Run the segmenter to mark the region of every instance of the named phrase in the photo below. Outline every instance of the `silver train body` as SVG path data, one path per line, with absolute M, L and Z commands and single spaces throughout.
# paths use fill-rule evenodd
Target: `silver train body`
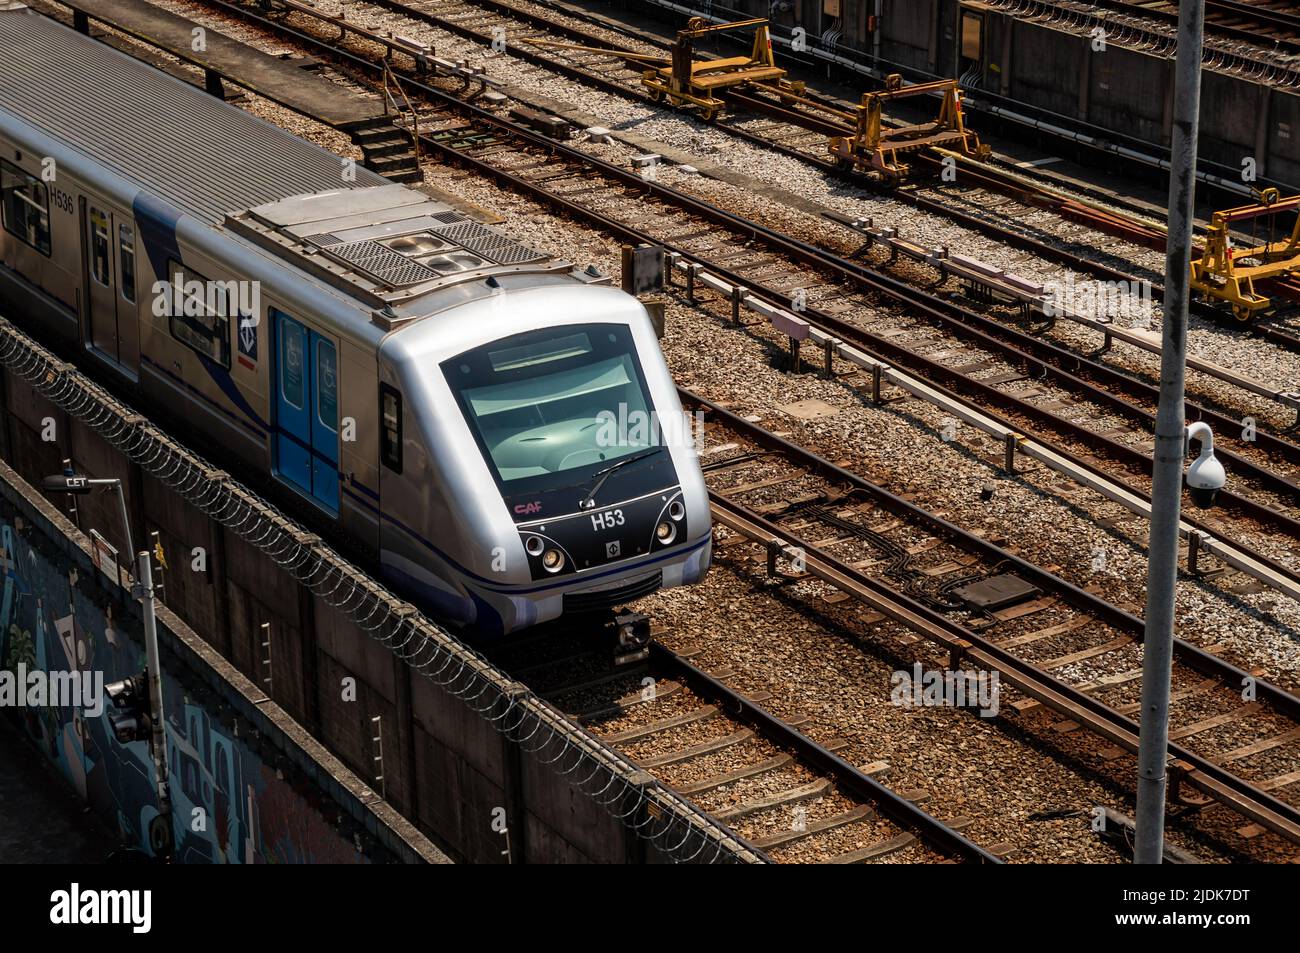
M 7 1 L 0 15 L 0 313 L 36 322 L 117 373 L 145 410 L 164 410 L 276 478 L 286 494 L 376 554 L 387 580 L 413 602 L 451 621 L 491 632 L 511 631 L 573 612 L 620 604 L 658 588 L 697 582 L 711 562 L 711 526 L 706 490 L 689 439 L 680 439 L 681 407 L 647 314 L 637 299 L 534 251 L 417 190 L 395 185 L 185 84 Z

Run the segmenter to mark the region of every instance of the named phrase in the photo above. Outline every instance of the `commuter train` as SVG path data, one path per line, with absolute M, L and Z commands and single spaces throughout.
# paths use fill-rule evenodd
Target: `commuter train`
M 392 183 L 10 0 L 0 2 L 0 314 L 36 323 L 118 377 L 144 410 L 172 415 L 271 477 L 279 488 L 374 555 L 392 588 L 444 620 L 491 633 L 508 632 L 574 612 L 606 609 L 664 587 L 696 583 L 711 563 L 711 527 L 706 488 L 685 428 L 658 424 L 682 419 L 682 409 L 648 316 L 638 300 L 563 261 L 547 257 L 415 189 Z

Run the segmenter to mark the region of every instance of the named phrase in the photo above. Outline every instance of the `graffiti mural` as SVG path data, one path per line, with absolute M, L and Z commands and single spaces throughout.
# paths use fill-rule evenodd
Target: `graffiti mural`
M 331 822 L 339 810 L 318 791 L 299 792 L 243 738 L 197 701 L 177 673 L 164 670 L 165 731 L 169 757 L 175 863 L 349 863 L 389 860 L 388 856 L 367 856 Z M 145 666 L 144 646 L 137 633 L 119 631 L 109 590 L 98 578 L 78 578 L 79 570 L 33 530 L 7 508 L 0 518 L 0 566 L 4 573 L 0 599 L 0 673 L 11 685 L 21 672 L 30 680 L 53 673 L 74 673 L 108 684 L 140 672 Z M 151 855 L 149 828 L 159 815 L 153 762 L 146 741 L 118 742 L 108 720 L 111 702 L 104 698 L 102 706 L 62 705 L 50 696 L 33 704 L 6 705 L 2 713 L 10 724 L 18 724 L 100 818 L 117 831 L 123 845 Z

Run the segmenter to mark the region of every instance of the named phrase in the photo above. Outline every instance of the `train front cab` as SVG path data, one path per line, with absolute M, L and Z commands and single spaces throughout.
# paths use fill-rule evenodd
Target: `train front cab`
M 406 370 L 391 377 L 416 389 L 420 406 L 456 409 L 411 419 L 419 431 L 406 435 L 405 445 L 439 449 L 421 457 L 433 463 L 428 477 L 405 480 L 410 493 L 426 482 L 439 485 L 430 503 L 436 511 L 442 497 L 455 503 L 428 525 L 444 547 L 458 541 L 459 550 L 432 554 L 463 563 L 451 568 L 458 592 L 443 595 L 457 615 L 485 632 L 521 628 L 572 612 L 603 611 L 662 588 L 697 582 L 708 568 L 711 537 L 702 481 L 674 386 L 643 308 L 632 298 L 612 289 L 549 286 L 514 290 L 506 313 L 492 299 L 465 305 L 452 325 L 417 327 L 398 362 Z M 428 567 L 429 558 L 387 530 L 385 549 L 401 550 L 401 566 L 407 573 Z M 517 328 L 529 313 L 541 316 L 532 329 L 484 340 L 483 328 L 500 328 L 508 314 Z M 388 494 L 385 482 L 385 517 L 407 515 L 418 525 L 419 510 Z

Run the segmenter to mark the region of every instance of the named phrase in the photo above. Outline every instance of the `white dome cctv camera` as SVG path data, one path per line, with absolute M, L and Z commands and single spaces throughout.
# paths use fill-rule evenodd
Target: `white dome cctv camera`
M 1203 422 L 1197 422 L 1190 425 L 1187 429 L 1188 440 L 1199 439 L 1201 443 L 1201 449 L 1199 455 L 1186 472 L 1186 483 L 1191 493 L 1193 503 L 1200 509 L 1208 509 L 1214 506 L 1219 492 L 1226 484 L 1226 473 L 1222 465 L 1214 455 L 1212 429 Z

